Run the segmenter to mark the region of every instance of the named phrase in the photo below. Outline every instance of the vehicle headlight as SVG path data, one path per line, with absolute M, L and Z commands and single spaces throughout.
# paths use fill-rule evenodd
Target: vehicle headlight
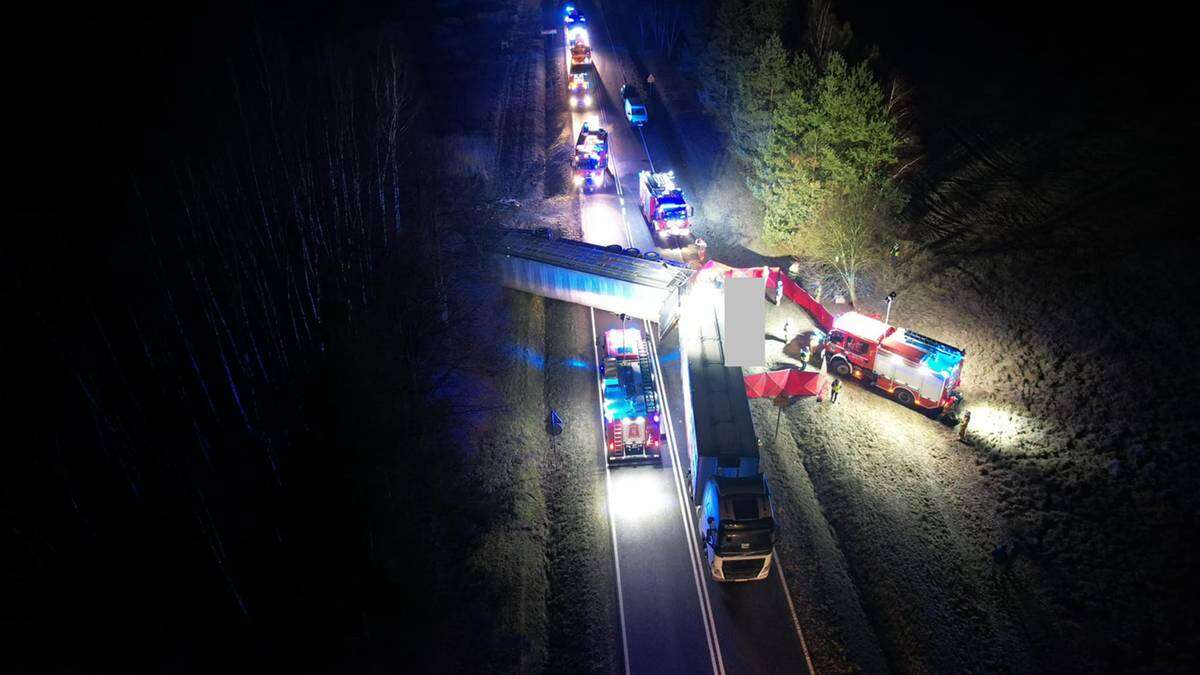
M 581 186 L 584 181 L 583 177 L 577 174 L 573 177 L 573 181 L 576 186 Z
M 569 100 L 572 107 L 574 107 L 578 105 L 578 100 L 575 96 L 571 96 Z
M 585 95 L 583 99 L 583 102 L 585 106 L 590 106 L 592 103 L 592 97 L 589 95 Z

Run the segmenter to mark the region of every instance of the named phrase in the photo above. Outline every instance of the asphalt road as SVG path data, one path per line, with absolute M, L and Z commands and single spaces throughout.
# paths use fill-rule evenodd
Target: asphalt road
M 672 332 L 659 344 L 652 342 L 659 367 L 656 376 L 671 424 L 664 466 L 620 466 L 606 471 L 609 514 L 615 551 L 626 668 L 631 673 L 801 673 L 809 670 L 795 617 L 777 563 L 768 580 L 724 585 L 712 581 L 705 567 L 686 480 L 688 465 L 677 336 Z M 665 257 L 680 259 L 676 246 L 685 238 L 664 241 L 654 235 L 638 209 L 637 172 L 649 169 L 668 170 L 673 159 L 666 143 L 654 134 L 653 118 L 644 130 L 630 128 L 617 92 L 624 81 L 636 82 L 645 91 L 636 74 L 625 72 L 616 56 L 621 48 L 609 32 L 602 14 L 587 2 L 579 5 L 588 17 L 594 60 L 603 87 L 593 110 L 573 113 L 573 136 L 587 119 L 609 131 L 611 176 L 602 190 L 579 196 L 584 238 L 592 243 L 658 250 Z M 598 310 L 592 312 L 594 338 L 621 324 L 617 316 Z M 550 67 L 566 68 L 565 35 L 562 52 Z M 644 334 L 656 336 L 657 325 L 641 324 Z M 597 424 L 601 424 L 599 382 L 597 378 Z M 597 449 L 597 462 L 605 466 L 604 447 Z M 560 27 L 561 14 L 553 14 Z

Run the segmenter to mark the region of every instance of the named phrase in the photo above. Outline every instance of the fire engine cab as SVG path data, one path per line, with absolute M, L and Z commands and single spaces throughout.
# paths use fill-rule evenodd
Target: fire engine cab
M 607 330 L 603 336 L 604 362 L 601 366 L 607 458 L 609 464 L 642 461 L 655 461 L 661 464 L 662 444 L 660 426 L 660 413 L 650 359 L 645 341 L 637 328 Z
M 902 404 L 913 405 L 927 410 L 945 412 L 961 400 L 959 388 L 965 351 L 909 330 L 887 324 L 877 319 L 851 311 L 837 318 L 823 346 L 830 372 L 844 378 L 853 378 L 886 391 Z
M 690 231 L 693 207 L 687 203 L 682 190 L 676 186 L 673 171 L 654 173 L 642 170 L 639 174 L 639 202 L 643 215 L 656 231 L 671 235 L 686 234 Z

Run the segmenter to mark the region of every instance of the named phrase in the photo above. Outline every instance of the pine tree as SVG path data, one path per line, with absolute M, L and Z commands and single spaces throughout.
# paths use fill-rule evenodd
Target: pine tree
M 780 103 L 789 92 L 799 89 L 806 90 L 811 88 L 816 76 L 806 55 L 794 56 L 784 47 L 778 34 L 772 33 L 750 56 L 747 66 L 738 73 L 735 105 L 730 113 L 732 143 L 735 154 L 744 165 L 752 167 L 756 157 L 767 142 L 774 128 L 774 114 Z
M 883 237 L 900 205 L 900 194 L 888 177 L 887 170 L 896 163 L 900 143 L 894 124 L 887 114 L 885 97 L 865 63 L 851 68 L 839 54 L 830 55 L 825 71 L 811 88 L 797 88 L 786 93 L 776 106 L 766 141 L 759 146 L 750 188 L 764 205 L 764 237 L 794 257 L 806 257 L 823 266 L 843 283 L 854 302 L 857 297 L 857 286 L 864 273 L 881 257 Z

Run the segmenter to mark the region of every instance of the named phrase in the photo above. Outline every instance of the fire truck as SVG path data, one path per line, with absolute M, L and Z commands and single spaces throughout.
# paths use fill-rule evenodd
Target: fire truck
M 693 214 L 693 207 L 687 203 L 682 190 L 676 186 L 673 172 L 652 173 L 648 171 L 640 171 L 639 176 L 639 202 L 643 216 L 653 227 L 655 231 L 673 235 L 689 233 L 691 226 L 691 218 Z
M 595 103 L 596 76 L 592 59 L 589 35 L 581 16 L 578 21 L 568 21 L 565 28 L 566 74 L 569 101 L 571 109 L 588 109 Z
M 581 187 L 585 192 L 598 189 L 603 187 L 605 173 L 608 167 L 608 132 L 600 128 L 593 128 L 589 122 L 584 122 L 582 126 L 576 143 L 573 164 L 574 175 L 573 180 L 576 186 Z
M 644 461 L 662 462 L 662 444 L 659 403 L 647 346 L 639 329 L 632 328 L 606 330 L 603 338 L 604 362 L 601 366 L 607 458 L 609 464 Z
M 592 64 L 592 49 L 587 45 L 583 39 L 576 39 L 570 49 L 571 64 L 577 65 Z
M 887 324 L 875 318 L 854 312 L 837 317 L 823 346 L 830 371 L 843 378 L 852 378 L 885 391 L 902 404 L 938 412 L 947 412 L 963 399 L 957 390 L 960 384 L 965 351 L 913 331 Z

